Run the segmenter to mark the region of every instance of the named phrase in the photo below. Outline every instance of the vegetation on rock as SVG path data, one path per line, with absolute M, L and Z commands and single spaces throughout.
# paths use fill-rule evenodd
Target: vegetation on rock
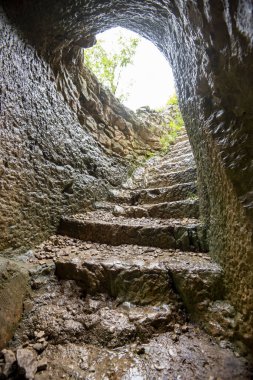
M 160 112 L 164 112 L 167 109 L 170 113 L 170 119 L 167 125 L 167 130 L 162 136 L 160 140 L 161 145 L 164 152 L 166 152 L 171 144 L 173 144 L 178 134 L 181 130 L 184 125 L 184 123 L 180 109 L 178 103 L 178 99 L 176 95 L 176 94 L 172 96 L 171 96 L 167 102 L 165 108 Z
M 120 34 L 117 40 L 118 44 L 121 48 L 117 51 L 112 51 L 108 52 L 103 43 L 103 39 L 98 39 L 97 43 L 93 47 L 84 50 L 84 63 L 97 77 L 100 82 L 104 85 L 118 98 L 122 101 L 127 99 L 128 95 L 127 90 L 123 92 L 119 90 L 119 86 L 122 76 L 123 70 L 129 65 L 133 63 L 133 59 L 135 55 L 136 51 L 138 45 L 140 40 L 136 37 L 132 37 L 126 38 Z
M 157 140 L 159 148 L 155 150 L 163 154 L 168 152 L 170 145 L 174 143 L 176 138 L 183 127 L 184 123 L 180 109 L 178 104 L 178 100 L 176 94 L 169 98 L 165 106 L 162 108 L 155 110 L 150 109 L 148 106 L 142 107 L 136 111 L 137 116 L 142 120 L 146 127 L 153 135 Z M 146 152 L 146 159 L 151 157 L 156 153 L 152 150 Z

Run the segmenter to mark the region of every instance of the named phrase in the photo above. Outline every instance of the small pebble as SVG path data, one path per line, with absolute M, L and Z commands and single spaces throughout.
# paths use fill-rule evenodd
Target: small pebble
M 42 331 L 35 331 L 34 335 L 38 338 L 42 338 L 45 334 L 45 332 L 41 330 Z

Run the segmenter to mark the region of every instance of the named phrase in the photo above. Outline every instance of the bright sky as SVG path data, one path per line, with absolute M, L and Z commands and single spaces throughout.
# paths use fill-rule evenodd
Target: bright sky
M 97 34 L 97 39 L 103 39 L 105 49 L 117 49 L 117 37 L 120 31 L 121 35 L 140 37 L 141 41 L 138 46 L 134 60 L 133 65 L 127 67 L 122 75 L 121 88 L 128 88 L 129 84 L 132 83 L 128 90 L 129 94 L 128 99 L 123 103 L 128 107 L 134 110 L 142 106 L 148 105 L 152 108 L 158 108 L 164 106 L 169 97 L 175 93 L 173 74 L 170 66 L 161 52 L 150 42 L 146 39 L 129 30 L 117 27 L 106 31 L 98 35 Z

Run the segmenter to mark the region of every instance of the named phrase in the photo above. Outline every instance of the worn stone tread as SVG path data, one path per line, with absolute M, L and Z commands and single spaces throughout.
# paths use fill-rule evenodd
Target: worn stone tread
M 161 251 L 136 253 L 128 252 L 122 257 L 123 246 L 117 252 L 109 246 L 101 250 L 91 249 L 84 252 L 80 251 L 70 255 L 55 258 L 56 273 L 59 278 L 66 280 L 75 280 L 90 294 L 105 293 L 112 297 L 116 298 L 121 302 L 126 301 L 142 305 L 176 304 L 176 297 L 178 293 L 185 302 L 189 312 L 196 320 L 203 311 L 202 303 L 217 299 L 223 295 L 222 286 L 222 271 L 218 265 L 203 257 L 194 256 L 190 253 L 184 254 L 178 252 L 174 254 Z
M 173 172 L 164 173 L 162 174 L 158 172 L 154 175 L 154 174 L 141 177 L 138 181 L 130 180 L 123 184 L 122 187 L 125 189 L 139 189 L 143 187 L 166 187 L 182 183 L 191 182 L 196 180 L 196 168 L 190 168 Z
M 170 185 L 188 182 L 194 181 L 196 178 L 196 169 L 195 167 L 191 167 L 186 169 L 173 171 L 164 172 L 164 170 L 162 173 L 159 171 L 155 173 L 151 173 L 149 179 L 149 173 L 147 176 L 147 184 L 148 186 L 149 182 L 155 183 L 156 181 L 160 182 L 161 181 L 167 181 L 168 185 Z
M 115 206 L 115 203 L 107 202 L 94 202 L 94 208 L 103 210 L 112 211 L 113 215 L 117 216 L 121 216 L 139 218 L 145 217 L 146 218 L 158 218 L 162 219 L 175 218 L 199 218 L 199 203 L 197 199 L 186 199 L 172 202 L 154 203 L 152 205 L 148 204 L 143 204 L 140 206 Z
M 67 235 L 73 237 L 83 240 L 87 240 L 114 245 L 127 244 L 138 244 L 144 246 L 154 246 L 162 248 L 169 248 L 198 251 L 205 248 L 202 245 L 202 238 L 203 228 L 197 219 L 171 219 L 167 220 L 161 219 L 135 218 L 129 218 L 120 216 L 116 217 L 110 212 L 98 211 L 94 211 L 83 214 L 78 214 L 73 216 L 62 218 L 58 232 L 63 235 Z
M 160 174 L 165 171 L 168 172 L 173 172 L 185 170 L 189 168 L 196 168 L 195 163 L 193 157 L 182 157 L 182 159 L 181 160 L 175 159 L 171 159 L 167 161 L 164 160 L 158 164 L 157 162 L 156 165 L 151 165 L 147 168 L 146 169 L 146 175 L 155 175 L 160 173 Z
M 52 238 L 35 251 L 35 256 L 40 262 L 44 260 L 54 260 L 56 268 L 56 274 L 60 279 L 76 281 L 89 294 L 94 295 L 105 292 L 109 297 L 117 298 L 121 303 L 126 301 L 141 305 L 178 304 L 177 296 L 188 300 L 187 306 L 192 315 L 196 315 L 199 307 L 204 300 L 208 308 L 208 301 L 216 300 L 222 298 L 222 271 L 219 265 L 213 262 L 207 254 L 170 250 L 148 247 L 141 247 L 137 245 L 122 245 L 116 246 L 82 241 L 66 237 L 58 236 Z
M 195 169 L 195 165 L 194 162 L 186 160 L 185 161 L 179 162 L 169 162 L 163 163 L 160 165 L 156 167 L 151 167 L 146 170 L 146 176 L 147 178 L 151 177 L 155 177 L 155 178 L 160 174 L 166 172 L 176 172 L 185 171 L 189 169 Z
M 146 204 L 162 202 L 167 202 L 176 201 L 192 197 L 196 197 L 197 190 L 195 181 L 186 183 L 176 184 L 168 187 L 164 187 L 144 188 L 136 190 L 131 190 L 111 189 L 109 195 L 109 200 L 120 203 L 133 205 L 142 204 L 146 203 Z

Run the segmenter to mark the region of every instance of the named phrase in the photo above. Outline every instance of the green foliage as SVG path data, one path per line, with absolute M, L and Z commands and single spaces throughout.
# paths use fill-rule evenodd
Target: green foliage
M 188 192 L 187 194 L 187 198 L 193 200 L 197 200 L 198 199 L 198 195 L 197 194 L 192 192 Z
M 119 92 L 119 86 L 123 71 L 127 66 L 133 63 L 133 59 L 135 55 L 137 47 L 140 41 L 140 39 L 134 37 L 130 37 L 126 38 L 119 34 L 117 41 L 117 45 L 120 47 L 118 51 L 109 51 L 104 47 L 102 39 L 98 39 L 97 43 L 93 47 L 84 50 L 84 63 L 97 77 L 100 82 L 104 85 L 109 88 L 110 91 L 122 101 L 127 99 L 128 95 L 126 92 L 122 93 Z
M 171 105 L 175 105 L 178 106 L 178 99 L 176 94 L 175 94 L 171 96 L 168 100 L 166 104 L 167 106 Z
M 166 131 L 160 139 L 160 143 L 162 147 L 162 150 L 165 154 L 168 150 L 170 145 L 173 144 L 178 134 L 184 125 L 184 123 L 180 109 L 178 103 L 178 99 L 176 95 L 176 94 L 172 96 L 171 96 L 167 102 L 165 107 L 172 106 L 173 108 L 173 117 L 170 121 L 166 127 Z
M 145 160 L 147 160 L 155 156 L 156 155 L 155 152 L 151 151 L 146 151 L 145 154 Z

